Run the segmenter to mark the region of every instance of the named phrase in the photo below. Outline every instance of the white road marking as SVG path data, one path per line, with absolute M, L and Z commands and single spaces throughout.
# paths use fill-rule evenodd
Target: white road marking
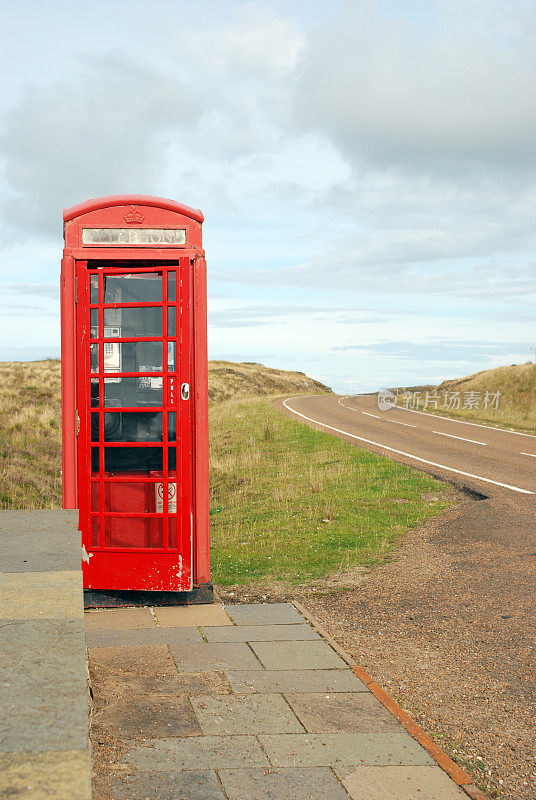
M 338 404 L 344 407 L 357 413 L 358 410 L 346 405 L 345 404 L 341 402 L 341 400 L 348 399 L 347 397 L 343 397 L 337 400 Z
M 288 400 L 301 399 L 298 397 L 293 397 L 283 401 L 283 405 L 292 413 L 327 429 L 335 431 L 355 439 L 397 454 L 402 455 L 420 462 L 475 479 L 517 492 L 524 494 L 534 495 L 534 492 L 463 471 L 425 459 L 403 451 L 398 450 L 380 443 L 372 441 L 343 430 L 339 429 L 307 416 L 304 414 L 295 410 L 288 405 Z
M 345 408 L 346 408 L 355 412 L 359 412 L 366 415 L 386 421 L 412 428 L 417 428 L 417 426 L 406 423 L 401 421 L 395 420 L 366 412 L 359 409 L 355 409 L 341 402 L 341 399 L 348 399 L 344 397 L 338 400 L 338 404 Z
M 529 453 L 523 452 L 520 453 L 523 455 L 534 457 L 536 458 L 536 454 Z
M 456 439 L 483 446 L 487 446 L 487 443 L 485 443 L 475 440 L 468 439 L 463 437 L 457 436 L 450 434 L 433 430 L 432 432 L 436 434 Z
M 345 408 L 351 410 L 356 413 L 361 413 L 368 416 L 379 419 L 383 418 L 378 415 L 376 415 L 369 412 L 363 411 L 360 409 L 356 409 L 346 405 L 340 401 L 343 399 L 348 399 L 345 397 L 338 399 L 338 404 Z M 399 423 L 404 425 L 407 423 Z M 414 425 L 409 427 L 415 427 Z
M 455 419 L 448 417 L 439 415 L 431 414 L 427 412 L 419 411 L 401 406 L 393 406 L 400 410 L 432 417 L 443 421 L 474 426 L 483 428 L 487 430 L 498 431 L 531 438 L 536 438 L 536 435 L 526 433 L 509 429 L 506 429 L 495 426 L 469 422 L 468 421 Z

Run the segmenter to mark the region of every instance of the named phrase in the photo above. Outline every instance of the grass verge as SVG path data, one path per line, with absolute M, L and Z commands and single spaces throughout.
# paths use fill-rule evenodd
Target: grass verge
M 384 561 L 398 538 L 410 528 L 443 511 L 449 504 L 448 487 L 425 474 L 359 448 L 288 418 L 275 408 L 269 398 L 226 401 L 211 408 L 211 532 L 213 581 L 223 586 L 280 581 L 296 584 L 351 569 L 354 565 L 368 565 Z

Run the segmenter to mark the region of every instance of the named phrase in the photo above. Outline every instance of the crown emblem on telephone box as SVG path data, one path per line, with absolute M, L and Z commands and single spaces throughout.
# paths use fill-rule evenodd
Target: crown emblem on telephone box
M 130 211 L 125 214 L 124 219 L 125 223 L 130 224 L 142 224 L 144 221 L 144 217 L 142 213 L 136 208 L 132 207 Z

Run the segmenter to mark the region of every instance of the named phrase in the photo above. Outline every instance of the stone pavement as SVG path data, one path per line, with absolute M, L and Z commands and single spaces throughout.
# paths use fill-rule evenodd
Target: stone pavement
M 86 634 L 94 701 L 91 729 L 94 759 L 94 800 L 350 800 L 462 800 L 468 798 L 357 677 L 343 659 L 293 605 L 273 604 L 116 609 L 86 612 Z
M 1 511 L 0 519 L 0 797 L 30 800 L 89 800 L 91 768 L 88 735 L 88 715 L 82 582 L 77 512 L 51 510 L 47 511 Z

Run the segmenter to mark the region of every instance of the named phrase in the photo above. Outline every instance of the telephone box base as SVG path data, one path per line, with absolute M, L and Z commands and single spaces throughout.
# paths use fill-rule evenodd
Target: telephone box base
M 84 608 L 118 608 L 132 606 L 172 606 L 202 604 L 209 604 L 214 602 L 213 584 L 209 582 L 195 586 L 189 591 L 110 591 L 84 590 Z

